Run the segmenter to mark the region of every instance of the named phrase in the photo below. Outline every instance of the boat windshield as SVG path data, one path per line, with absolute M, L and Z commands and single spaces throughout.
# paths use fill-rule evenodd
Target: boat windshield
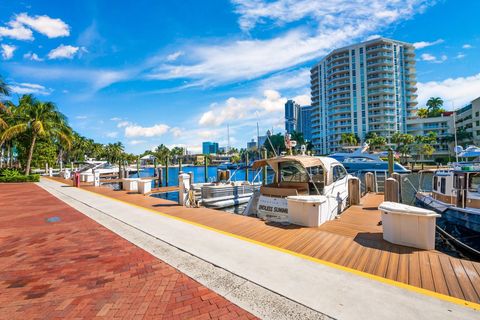
M 370 158 L 362 157 L 349 157 L 351 158 L 347 158 L 343 161 L 346 163 L 350 163 L 367 162 L 376 162 L 376 160 Z
M 323 170 L 322 166 L 317 166 L 305 168 L 297 162 L 291 161 L 287 162 L 283 162 L 279 164 L 280 174 L 280 182 L 312 182 L 319 183 L 324 181 Z

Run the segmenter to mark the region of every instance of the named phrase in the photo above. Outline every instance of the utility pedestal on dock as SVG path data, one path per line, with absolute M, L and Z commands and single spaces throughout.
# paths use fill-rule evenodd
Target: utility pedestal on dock
M 179 175 L 178 179 L 179 183 L 179 205 L 184 206 L 188 206 L 189 202 L 190 181 L 190 175 L 188 174 L 183 173 Z

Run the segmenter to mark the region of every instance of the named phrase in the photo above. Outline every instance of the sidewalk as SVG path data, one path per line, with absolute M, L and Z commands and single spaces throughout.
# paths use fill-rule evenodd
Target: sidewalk
M 165 215 L 76 188 L 67 187 L 51 180 L 43 179 L 41 185 L 55 195 L 78 209 L 85 207 L 93 208 L 104 216 L 112 217 L 150 236 L 203 260 L 253 284 L 317 312 L 334 318 L 345 319 L 367 318 L 372 319 L 452 319 L 473 319 L 479 314 L 473 309 L 399 287 L 376 281 L 323 264 L 296 256 L 271 248 L 246 241 Z M 245 283 L 235 290 L 223 295 L 241 307 L 248 306 L 248 299 L 239 299 L 239 295 L 246 290 Z
M 95 222 L 34 184 L 0 184 L 0 319 L 35 319 L 73 318 L 90 319 L 95 317 L 107 319 L 117 318 L 132 319 L 254 319 L 254 316 L 167 264 Z

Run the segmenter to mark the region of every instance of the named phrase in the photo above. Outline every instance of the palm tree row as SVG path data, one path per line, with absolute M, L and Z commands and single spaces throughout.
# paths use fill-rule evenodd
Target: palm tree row
M 41 101 L 31 95 L 24 95 L 19 98 L 18 104 L 5 100 L 10 94 L 9 86 L 0 78 L 0 169 L 3 165 L 3 158 L 9 158 L 8 166 L 12 167 L 13 149 L 21 153 L 21 161 L 27 175 L 31 172 L 32 160 L 36 157 L 49 163 L 44 159 L 48 158 L 52 165 L 57 162 L 64 163 L 79 161 L 83 161 L 87 158 L 105 159 L 111 163 L 132 162 L 136 160 L 136 156 L 124 153 L 124 145 L 120 142 L 104 145 L 82 136 L 72 130 L 65 115 L 60 112 L 54 103 Z M 6 150 L 7 157 L 3 157 Z

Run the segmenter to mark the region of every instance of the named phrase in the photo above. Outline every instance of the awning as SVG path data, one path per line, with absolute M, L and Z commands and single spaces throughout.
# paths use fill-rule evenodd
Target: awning
M 282 156 L 266 159 L 258 160 L 253 163 L 252 169 L 256 169 L 268 165 L 272 166 L 274 164 L 284 162 L 291 162 L 291 161 L 300 163 L 304 167 L 306 168 L 318 166 L 323 166 L 323 162 L 319 158 L 310 156 Z

